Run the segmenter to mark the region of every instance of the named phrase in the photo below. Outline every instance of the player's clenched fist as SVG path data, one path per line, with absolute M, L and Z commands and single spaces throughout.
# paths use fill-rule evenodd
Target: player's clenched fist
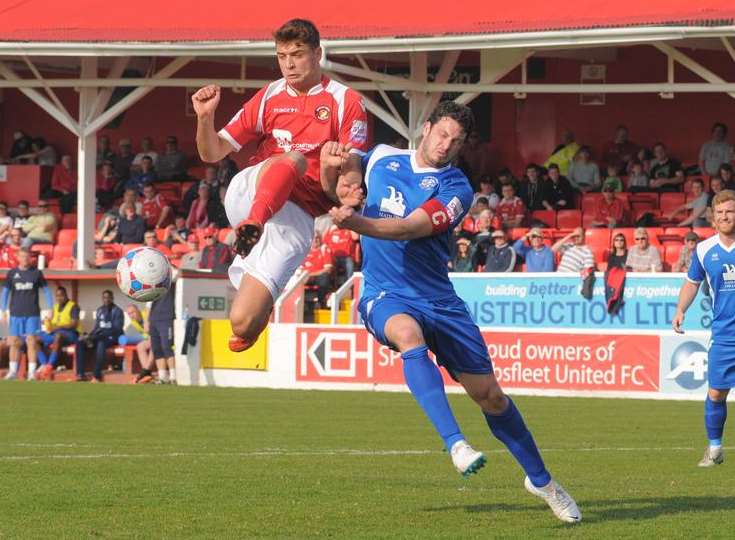
M 346 227 L 349 223 L 354 214 L 354 208 L 347 206 L 342 206 L 338 208 L 334 207 L 330 210 L 329 214 L 334 224 L 341 228 Z
M 192 95 L 192 102 L 196 116 L 204 116 L 213 114 L 217 107 L 220 100 L 221 90 L 219 86 L 213 85 L 209 85 L 200 89 Z

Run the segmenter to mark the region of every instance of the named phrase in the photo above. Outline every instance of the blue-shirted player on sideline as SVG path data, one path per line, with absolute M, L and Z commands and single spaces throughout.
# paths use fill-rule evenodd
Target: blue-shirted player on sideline
M 708 392 L 705 402 L 704 422 L 709 443 L 698 466 L 708 467 L 723 463 L 722 437 L 727 414 L 726 400 L 729 392 L 735 385 L 735 296 L 735 191 L 723 190 L 713 198 L 712 205 L 715 226 L 717 234 L 699 243 L 693 256 L 686 280 L 682 286 L 676 313 L 672 322 L 674 330 L 680 333 L 686 311 L 696 297 L 701 282 L 706 279 L 710 289 L 713 306 L 713 319 L 711 329 L 711 342 L 708 354 Z
M 42 272 L 36 268 L 31 267 L 31 253 L 26 249 L 21 249 L 18 254 L 18 267 L 8 270 L 0 301 L 0 305 L 4 314 L 8 307 L 10 312 L 8 328 L 9 332 L 8 343 L 10 350 L 9 370 L 4 380 L 16 379 L 18 374 L 20 350 L 23 344 L 23 340 L 36 340 L 32 335 L 41 330 L 39 299 L 39 289 L 43 289 L 47 304 L 50 309 L 53 305 L 52 296 Z M 27 378 L 32 381 L 35 377 L 36 364 L 29 361 Z
M 423 126 L 421 143 L 415 152 L 379 145 L 363 157 L 364 182 L 367 192 L 362 216 L 346 205 L 330 212 L 336 224 L 362 234 L 364 290 L 359 309 L 367 328 L 378 341 L 399 351 L 402 357 L 405 380 L 411 392 L 442 438 L 457 470 L 466 477 L 485 465 L 485 456 L 467 444 L 450 408 L 440 372 L 427 353 L 432 350 L 440 364 L 460 383 L 479 406 L 493 435 L 504 443 L 526 473 L 525 486 L 529 492 L 544 499 L 559 519 L 568 522 L 580 522 L 581 515 L 574 500 L 549 474 L 533 439 L 513 401 L 503 393 L 494 374 L 486 345 L 465 304 L 456 294 L 448 276 L 451 231 L 463 219 L 473 201 L 473 192 L 467 179 L 461 171 L 451 165 L 474 123 L 471 109 L 453 102 L 440 103 Z

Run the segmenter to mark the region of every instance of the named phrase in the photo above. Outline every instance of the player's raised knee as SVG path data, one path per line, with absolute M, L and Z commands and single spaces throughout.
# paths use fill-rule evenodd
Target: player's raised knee
M 248 315 L 244 315 L 231 318 L 231 323 L 233 334 L 247 340 L 252 340 L 256 339 L 262 330 L 263 325 L 256 319 L 258 318 Z
M 392 324 L 386 330 L 386 336 L 392 344 L 402 352 L 418 347 L 424 344 L 423 334 L 417 324 L 413 324 L 401 322 Z
M 295 152 L 287 152 L 282 155 L 281 159 L 286 159 L 292 162 L 296 166 L 299 176 L 303 176 L 306 172 L 307 168 L 307 161 L 303 154 L 299 152 Z

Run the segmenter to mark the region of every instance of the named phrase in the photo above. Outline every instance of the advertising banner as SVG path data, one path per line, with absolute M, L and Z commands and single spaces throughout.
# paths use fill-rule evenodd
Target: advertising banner
M 707 374 L 708 360 L 707 356 L 709 337 L 684 334 L 680 336 L 675 335 L 661 336 L 661 392 L 665 393 L 705 395 L 707 390 Z

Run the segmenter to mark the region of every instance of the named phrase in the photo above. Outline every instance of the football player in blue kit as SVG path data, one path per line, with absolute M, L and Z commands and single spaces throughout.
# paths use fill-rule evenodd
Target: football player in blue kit
M 465 477 L 485 465 L 486 456 L 470 447 L 461 431 L 450 408 L 439 368 L 429 357 L 429 350 L 435 354 L 438 361 L 480 407 L 492 434 L 505 445 L 526 473 L 525 486 L 528 491 L 546 501 L 559 519 L 572 523 L 580 521 L 581 515 L 574 499 L 549 475 L 532 436 L 512 399 L 503 392 L 495 376 L 485 343 L 465 304 L 456 294 L 448 276 L 452 230 L 462 221 L 472 203 L 474 193 L 465 175 L 451 164 L 474 125 L 473 115 L 468 107 L 449 101 L 438 105 L 422 128 L 422 140 L 417 150 L 403 150 L 380 144 L 362 158 L 366 193 L 361 214 L 349 207 L 334 208 L 330 213 L 336 225 L 362 234 L 364 292 L 358 307 L 367 328 L 379 342 L 401 352 L 406 385 L 443 440 L 455 467 Z
M 699 243 L 696 247 L 686 279 L 681 289 L 676 313 L 672 321 L 675 332 L 683 333 L 682 329 L 685 313 L 696 297 L 701 282 L 706 279 L 711 293 L 713 312 L 707 370 L 708 378 L 708 391 L 705 401 L 704 422 L 709 443 L 698 466 L 709 467 L 723 463 L 722 435 L 727 415 L 727 397 L 731 388 L 735 386 L 735 294 L 735 191 L 724 190 L 715 195 L 712 201 L 713 218 L 717 234 Z

